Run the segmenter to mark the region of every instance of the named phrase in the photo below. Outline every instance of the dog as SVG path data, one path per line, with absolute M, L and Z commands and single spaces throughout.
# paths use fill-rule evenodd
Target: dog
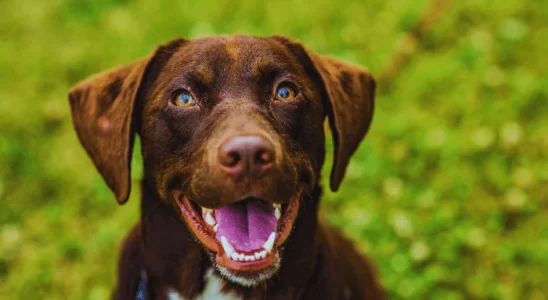
M 139 134 L 144 167 L 140 221 L 125 238 L 118 266 L 118 280 L 112 299 L 384 299 L 384 294 L 371 263 L 341 234 L 320 220 L 318 210 L 321 194 L 319 179 L 325 156 L 324 120 L 328 119 L 334 143 L 334 159 L 329 186 L 334 192 L 339 188 L 350 158 L 369 129 L 374 109 L 375 81 L 365 69 L 314 53 L 298 42 L 282 36 L 259 37 L 232 35 L 189 40 L 176 39 L 158 47 L 154 53 L 131 64 L 96 75 L 76 85 L 68 94 L 74 128 L 81 143 L 120 204 L 127 202 L 130 192 L 130 169 L 135 135 Z

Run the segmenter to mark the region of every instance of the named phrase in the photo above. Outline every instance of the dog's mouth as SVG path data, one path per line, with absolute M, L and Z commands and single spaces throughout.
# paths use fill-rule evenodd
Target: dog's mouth
M 298 212 L 302 188 L 299 188 L 287 204 L 277 204 L 259 198 L 249 197 L 218 209 L 211 209 L 202 207 L 185 196 L 175 197 L 185 221 L 198 239 L 204 246 L 216 254 L 216 263 L 220 266 L 236 272 L 259 271 L 277 264 L 280 260 L 279 247 L 286 241 L 289 236 Z

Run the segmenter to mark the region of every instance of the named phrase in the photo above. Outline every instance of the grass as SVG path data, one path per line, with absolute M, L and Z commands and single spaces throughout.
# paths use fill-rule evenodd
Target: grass
M 548 268 L 548 59 L 548 6 L 546 1 L 468 0 L 453 3 L 392 82 L 378 93 L 376 114 L 369 135 L 354 157 L 339 193 L 326 192 L 322 206 L 329 220 L 343 228 L 376 262 L 383 284 L 392 299 L 547 299 L 546 275 Z M 242 33 L 254 35 L 284 34 L 300 40 L 316 51 L 366 66 L 375 74 L 381 72 L 402 37 L 430 4 L 425 0 L 411 1 L 366 0 L 339 2 L 322 0 L 306 3 L 298 1 L 244 2 L 236 3 L 205 0 L 193 3 L 182 1 L 56 1 L 7 0 L 0 11 L 0 221 L 0 299 L 107 299 L 114 282 L 116 262 L 122 237 L 138 217 L 139 190 L 135 188 L 128 204 L 120 208 L 79 144 L 70 121 L 66 92 L 72 85 L 94 73 L 132 61 L 151 52 L 156 45 L 178 36 L 190 38 L 219 34 Z M 140 158 L 136 154 L 132 178 L 136 182 L 141 176 Z M 327 176 L 331 160 L 323 170 Z

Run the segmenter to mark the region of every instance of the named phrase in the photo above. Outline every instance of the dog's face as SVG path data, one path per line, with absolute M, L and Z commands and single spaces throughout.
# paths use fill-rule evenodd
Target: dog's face
M 175 212 L 207 249 L 218 268 L 228 279 L 245 286 L 255 285 L 271 277 L 280 266 L 281 247 L 289 236 L 299 212 L 301 196 L 315 188 L 324 159 L 324 118 L 329 116 L 335 143 L 335 157 L 330 186 L 336 191 L 341 181 L 348 161 L 369 127 L 373 110 L 374 81 L 364 70 L 312 53 L 296 42 L 277 36 L 264 38 L 243 36 L 232 36 L 189 40 L 175 40 L 158 48 L 154 54 L 133 64 L 94 77 L 76 86 L 69 94 L 75 128 L 81 141 L 120 203 L 124 203 L 130 194 L 129 169 L 134 133 L 140 134 L 146 180 L 160 200 L 172 205 Z

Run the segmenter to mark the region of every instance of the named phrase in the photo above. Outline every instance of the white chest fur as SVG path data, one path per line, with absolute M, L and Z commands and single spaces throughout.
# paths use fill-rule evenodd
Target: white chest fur
M 240 298 L 235 295 L 231 293 L 221 292 L 224 285 L 224 280 L 214 273 L 213 269 L 208 269 L 204 277 L 206 285 L 202 294 L 194 300 L 237 300 Z M 167 299 L 170 300 L 188 300 L 180 296 L 181 295 L 177 292 L 178 291 L 172 290 L 168 292 Z

